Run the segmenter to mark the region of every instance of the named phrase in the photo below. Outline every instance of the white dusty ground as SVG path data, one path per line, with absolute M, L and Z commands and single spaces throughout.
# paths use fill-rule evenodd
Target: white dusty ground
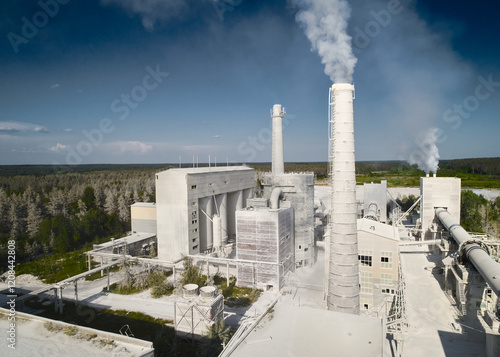
M 454 309 L 440 287 L 439 283 L 432 273 L 432 269 L 439 258 L 438 254 L 429 254 L 427 246 L 406 246 L 401 248 L 402 267 L 406 282 L 407 315 L 409 324 L 408 331 L 405 335 L 403 350 L 405 357 L 475 356 L 485 356 L 485 338 L 484 333 L 480 333 L 460 325 Z M 456 330 L 463 330 L 462 334 Z

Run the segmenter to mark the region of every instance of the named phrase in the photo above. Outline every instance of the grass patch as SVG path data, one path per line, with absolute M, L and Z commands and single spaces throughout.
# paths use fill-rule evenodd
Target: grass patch
M 120 316 L 125 317 L 132 319 L 136 321 L 140 321 L 152 323 L 162 325 L 169 324 L 173 324 L 172 320 L 165 319 L 155 318 L 143 313 L 123 310 L 113 310 L 109 309 L 104 311 L 104 313 L 116 316 Z
M 42 282 L 49 284 L 57 282 L 78 274 L 88 271 L 87 261 L 87 257 L 84 253 L 86 249 L 81 249 L 72 252 L 60 254 L 55 254 L 37 259 L 31 262 L 21 263 L 16 265 L 16 276 L 23 274 L 30 274 L 38 277 L 44 281 Z
M 127 287 L 121 287 L 117 284 L 119 283 L 115 283 L 110 285 L 110 293 L 125 295 L 129 295 L 141 292 L 141 291 L 146 290 L 143 288 L 135 287 L 133 286 L 129 288 Z M 107 287 L 103 287 L 103 291 L 107 291 Z
M 230 277 L 230 283 L 228 287 L 226 278 L 215 276 L 214 279 L 214 283 L 218 286 L 222 293 L 224 297 L 225 303 L 228 307 L 243 307 L 248 306 L 252 304 L 257 301 L 261 294 L 263 290 L 236 286 L 236 277 Z
M 67 326 L 63 328 L 65 334 L 69 336 L 73 336 L 77 334 L 78 332 L 78 328 L 75 326 Z

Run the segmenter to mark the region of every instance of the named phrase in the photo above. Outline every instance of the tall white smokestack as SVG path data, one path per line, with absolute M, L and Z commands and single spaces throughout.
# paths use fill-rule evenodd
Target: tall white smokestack
M 330 171 L 332 187 L 332 206 L 330 216 L 330 235 L 329 274 L 327 304 L 328 310 L 354 314 L 359 314 L 360 310 L 359 293 L 359 279 L 358 256 L 357 223 L 356 189 L 355 168 L 354 130 L 353 119 L 353 100 L 354 86 L 346 83 L 337 83 L 330 88 L 330 154 Z
M 272 140 L 272 174 L 275 175 L 284 174 L 283 134 L 282 123 L 282 119 L 285 114 L 285 109 L 279 104 L 275 104 L 271 110 L 272 124 L 273 129 L 272 131 L 273 135 Z

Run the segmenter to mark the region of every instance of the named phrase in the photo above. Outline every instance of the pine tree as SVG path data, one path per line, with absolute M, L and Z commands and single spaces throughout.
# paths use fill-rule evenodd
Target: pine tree
M 130 215 L 129 206 L 126 201 L 123 195 L 120 195 L 118 199 L 118 215 L 119 219 L 123 222 L 128 222 L 130 219 Z
M 10 198 L 8 216 L 8 220 L 10 224 L 11 234 L 12 236 L 16 236 L 20 231 L 21 229 L 21 225 L 19 217 L 20 216 L 19 211 L 19 206 L 16 200 L 15 196 L 11 196 Z
M 77 217 L 81 219 L 81 218 L 87 214 L 87 206 L 83 201 L 81 198 L 79 201 L 78 199 L 78 211 L 76 214 Z
M 40 199 L 38 195 L 33 199 L 28 200 L 27 219 L 27 230 L 30 237 L 33 237 L 38 231 L 41 222 L 43 218 Z
M 107 214 L 111 214 L 116 213 L 117 209 L 117 203 L 116 190 L 108 189 L 106 189 L 105 194 L 105 200 L 104 207 L 105 211 Z

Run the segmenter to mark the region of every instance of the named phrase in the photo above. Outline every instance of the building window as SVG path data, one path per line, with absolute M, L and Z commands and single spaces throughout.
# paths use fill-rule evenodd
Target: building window
M 193 237 L 192 242 L 196 242 L 196 238 L 194 238 Z
M 360 251 L 360 253 L 358 256 L 358 261 L 359 261 L 361 266 L 372 266 L 372 252 L 370 251 Z
M 192 224 L 197 224 L 198 220 L 197 222 L 197 219 L 193 220 L 192 219 Z
M 300 246 L 299 244 L 298 249 L 302 249 L 301 244 Z
M 365 293 L 372 294 L 373 290 L 373 280 L 372 273 L 370 272 L 360 272 L 360 291 L 361 293 Z
M 368 310 L 369 307 L 368 304 L 365 304 L 363 305 L 365 310 Z
M 191 248 L 194 250 L 196 250 L 198 247 L 198 245 L 196 245 Z
M 390 289 L 382 289 L 382 293 L 385 294 L 390 294 Z
M 191 189 L 196 189 L 197 187 L 197 185 L 193 185 L 192 184 Z
M 392 285 L 392 275 L 390 274 L 386 274 L 382 273 L 381 276 L 380 283 L 383 285 Z
M 381 252 L 381 268 L 392 268 L 392 260 L 393 262 L 392 256 L 392 252 Z
M 307 252 L 308 250 L 308 248 L 305 248 L 304 251 Z

